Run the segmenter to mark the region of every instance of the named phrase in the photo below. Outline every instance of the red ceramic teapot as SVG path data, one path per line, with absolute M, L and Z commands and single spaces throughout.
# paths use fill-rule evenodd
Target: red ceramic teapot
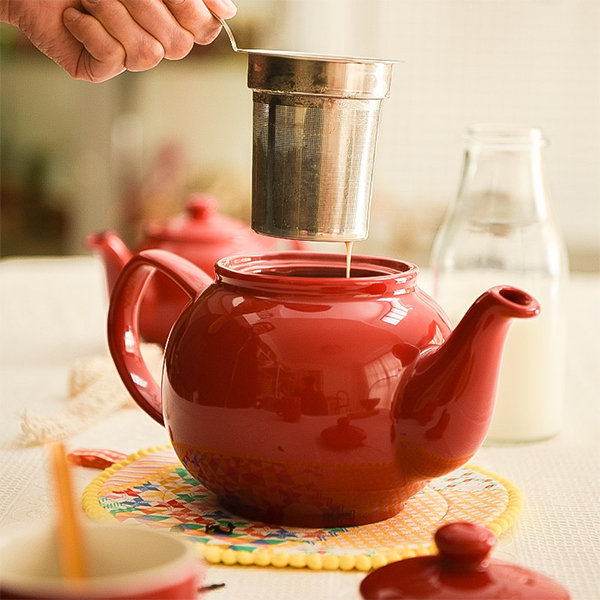
M 519 289 L 506 286 L 492 288 L 477 299 L 454 331 L 440 307 L 417 286 L 418 268 L 396 259 L 354 256 L 350 278 L 345 277 L 345 255 L 334 253 L 286 252 L 224 258 L 216 262 L 216 279 L 184 259 L 162 250 L 149 250 L 134 257 L 123 270 L 113 290 L 108 315 L 108 343 L 119 374 L 136 402 L 153 418 L 167 427 L 172 444 L 183 465 L 234 513 L 256 520 L 310 527 L 328 527 L 358 525 L 392 517 L 401 510 L 407 499 L 424 487 L 429 480 L 462 466 L 476 451 L 484 439 L 492 413 L 501 352 L 511 318 L 531 318 L 539 313 L 538 301 Z M 161 389 L 149 372 L 141 356 L 138 324 L 139 300 L 146 282 L 155 270 L 169 277 L 185 291 L 191 300 L 172 328 L 166 345 Z
M 150 222 L 145 226 L 142 240 L 132 253 L 123 240 L 113 231 L 99 231 L 86 236 L 85 245 L 99 254 L 103 259 L 109 292 L 113 288 L 117 278 L 122 269 L 135 253 L 145 249 L 158 248 L 172 252 L 189 260 L 212 275 L 215 262 L 222 257 L 243 252 L 256 253 L 275 249 L 278 240 L 256 234 L 248 225 L 231 217 L 218 213 L 218 200 L 210 194 L 198 193 L 188 197 L 183 214 L 165 222 Z M 168 332 L 188 300 L 187 295 L 167 277 L 159 274 L 145 294 L 140 319 L 141 334 L 146 340 L 164 345 Z M 288 242 L 300 250 L 303 246 L 302 242 Z

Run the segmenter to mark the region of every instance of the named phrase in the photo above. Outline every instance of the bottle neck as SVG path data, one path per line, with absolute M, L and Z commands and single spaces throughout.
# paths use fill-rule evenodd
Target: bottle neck
M 485 130 L 474 128 L 467 132 L 465 151 L 464 166 L 455 209 L 468 212 L 470 219 L 488 223 L 509 224 L 534 222 L 547 219 L 548 213 L 547 192 L 544 175 L 542 151 L 545 142 L 538 130 L 516 128 L 511 130 L 507 129 Z

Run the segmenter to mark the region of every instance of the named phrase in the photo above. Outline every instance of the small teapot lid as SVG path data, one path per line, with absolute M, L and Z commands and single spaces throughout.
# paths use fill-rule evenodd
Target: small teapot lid
M 435 542 L 439 552 L 437 555 L 412 558 L 392 563 L 374 571 L 364 578 L 360 585 L 360 593 L 365 600 L 418 599 L 507 599 L 569 600 L 570 596 L 567 590 L 549 577 L 509 563 L 489 558 L 489 554 L 496 542 L 495 536 L 486 527 L 466 522 L 455 522 L 440 527 L 435 534 Z
M 234 238 L 253 234 L 251 228 L 241 221 L 218 213 L 218 201 L 215 196 L 205 193 L 194 193 L 187 198 L 185 204 L 185 212 L 165 222 L 159 222 L 149 223 L 145 229 L 146 236 L 157 240 L 173 242 L 212 243 L 225 242 Z

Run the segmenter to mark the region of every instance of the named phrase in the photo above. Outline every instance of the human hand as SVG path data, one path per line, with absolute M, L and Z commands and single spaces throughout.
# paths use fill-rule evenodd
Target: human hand
M 0 15 L 3 20 L 19 27 L 35 46 L 58 64 L 74 78 L 95 82 L 105 81 L 126 70 L 141 71 L 153 68 L 163 59 L 177 60 L 186 56 L 195 44 L 210 44 L 220 32 L 220 25 L 210 11 L 226 19 L 235 15 L 236 7 L 228 0 L 0 0 Z

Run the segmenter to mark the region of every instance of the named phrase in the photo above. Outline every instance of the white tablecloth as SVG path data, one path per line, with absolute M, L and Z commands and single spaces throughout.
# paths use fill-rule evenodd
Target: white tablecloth
M 482 448 L 472 462 L 513 480 L 524 493 L 524 511 L 514 527 L 501 538 L 494 556 L 532 568 L 555 578 L 566 586 L 575 600 L 600 599 L 600 317 L 600 276 L 573 274 L 569 296 L 568 387 L 563 431 L 552 440 L 530 445 Z M 44 451 L 40 446 L 26 447 L 18 443 L 21 415 L 26 408 L 51 415 L 64 407 L 70 366 L 81 357 L 105 352 L 105 287 L 102 268 L 96 259 L 89 257 L 38 259 L 7 259 L 0 262 L 0 395 L 3 414 L 0 442 L 0 528 L 52 517 L 52 499 Z M 358 599 L 358 585 L 365 574 L 358 572 L 336 572 L 250 567 L 217 566 L 207 566 L 206 583 L 226 583 L 225 587 L 209 593 L 214 600 L 271 598 Z M 127 453 L 169 442 L 165 431 L 136 407 L 120 409 L 67 440 L 68 448 L 87 447 L 110 448 Z M 78 491 L 82 489 L 99 471 L 78 467 L 74 469 Z

